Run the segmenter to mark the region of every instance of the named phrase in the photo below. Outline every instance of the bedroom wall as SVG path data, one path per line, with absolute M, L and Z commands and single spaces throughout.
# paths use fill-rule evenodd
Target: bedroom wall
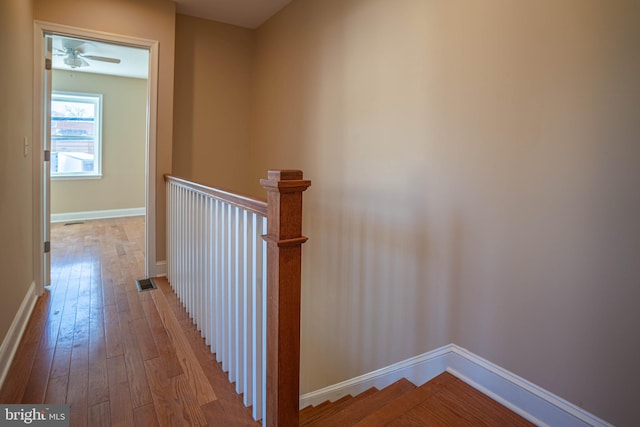
M 250 142 L 250 109 L 252 82 L 252 66 L 254 43 L 254 31 L 247 29 L 179 14 L 176 17 L 176 39 L 173 174 L 207 185 L 246 193 L 251 186 L 248 179 L 247 169 L 251 163 Z
M 33 155 L 31 150 L 24 156 L 23 138 L 27 137 L 30 145 L 33 140 L 32 136 L 33 76 L 33 32 L 32 28 L 33 13 L 32 2 L 23 0 L 3 0 L 0 4 L 0 49 L 13 60 L 0 62 L 0 91 L 3 101 L 0 105 L 0 201 L 0 269 L 3 273 L 3 279 L 0 283 L 0 343 L 4 342 L 8 331 L 24 298 L 33 280 L 33 250 L 32 177 Z
M 156 261 L 165 260 L 166 231 L 166 205 L 163 175 L 171 172 L 173 123 L 173 102 L 175 27 L 175 3 L 167 0 L 34 0 L 34 14 L 36 20 L 72 26 L 80 28 L 159 41 L 159 53 L 156 167 L 155 173 L 156 195 Z
M 454 342 L 617 425 L 634 425 L 640 376 L 640 341 L 638 337 L 640 286 L 640 169 L 637 161 L 640 157 L 640 35 L 638 2 L 572 0 L 463 2 L 459 1 L 309 0 L 295 1 L 257 30 L 252 138 L 256 177 L 267 167 L 301 168 L 314 184 L 305 194 L 305 234 L 311 238 L 304 248 L 302 327 L 302 393 L 312 391 Z
M 99 93 L 103 95 L 102 130 L 102 179 L 51 179 L 51 214 L 133 208 L 144 208 L 145 204 L 146 113 L 147 109 L 147 80 L 70 71 L 53 70 L 52 87 L 54 91 L 90 93 Z

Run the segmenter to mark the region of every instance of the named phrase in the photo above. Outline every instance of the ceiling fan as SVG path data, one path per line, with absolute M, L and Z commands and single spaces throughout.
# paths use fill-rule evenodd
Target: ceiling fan
M 85 54 L 83 45 L 90 44 L 82 40 L 63 38 L 61 39 L 62 49 L 56 47 L 55 50 L 59 53 L 55 53 L 56 56 L 64 56 L 63 62 L 72 68 L 76 68 L 90 66 L 90 64 L 87 60 L 92 60 L 118 64 L 122 61 L 117 58 L 106 57 L 94 55 Z

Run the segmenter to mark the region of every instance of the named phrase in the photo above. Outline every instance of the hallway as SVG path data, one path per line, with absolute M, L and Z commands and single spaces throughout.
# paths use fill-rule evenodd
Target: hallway
M 157 279 L 158 290 L 138 292 L 134 280 L 144 276 L 144 217 L 131 217 L 66 224 L 59 223 L 52 226 L 52 284 L 38 300 L 0 395 L 0 401 L 6 403 L 70 403 L 71 426 L 94 426 L 127 425 L 150 426 L 207 425 L 246 426 L 257 425 L 222 371 L 165 280 Z

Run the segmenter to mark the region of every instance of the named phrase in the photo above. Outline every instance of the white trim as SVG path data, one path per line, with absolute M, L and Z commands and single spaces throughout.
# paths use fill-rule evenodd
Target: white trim
M 157 127 L 159 58 L 159 41 L 149 41 L 148 47 L 149 51 L 149 71 L 147 80 L 148 88 L 147 133 L 146 162 L 146 198 L 145 202 L 146 210 L 145 230 L 146 242 L 145 246 L 146 260 L 146 277 L 154 277 L 156 274 L 155 267 L 157 259 L 156 248 L 156 213 L 157 151 Z
M 147 104 L 146 183 L 145 229 L 146 276 L 151 277 L 155 276 L 156 260 L 156 188 L 157 174 L 156 170 L 158 75 L 159 59 L 159 41 L 146 39 L 35 20 L 34 25 L 34 88 L 33 169 L 34 184 L 33 193 L 33 204 L 34 246 L 34 261 L 34 277 L 36 277 L 36 293 L 41 294 L 44 290 L 44 262 L 42 250 L 44 240 L 44 193 L 42 164 L 43 158 L 42 138 L 44 121 L 42 117 L 44 94 L 43 79 L 44 71 L 44 57 L 43 34 L 63 35 L 109 43 L 116 43 L 149 50 L 149 66 Z
M 539 426 L 610 426 L 610 424 L 579 407 L 544 389 L 456 345 L 452 345 L 447 370 L 449 372 L 486 395 Z
M 167 275 L 167 261 L 158 261 L 156 264 L 155 275 L 152 277 L 166 277 Z
M 33 76 L 34 80 L 33 87 L 33 128 L 32 149 L 33 189 L 32 195 L 33 211 L 33 254 L 34 276 L 36 283 L 36 291 L 39 296 L 44 292 L 45 280 L 45 265 L 44 244 L 46 239 L 45 232 L 45 205 L 44 200 L 45 196 L 44 179 L 44 147 L 42 139 L 45 133 L 44 126 L 45 119 L 44 114 L 44 103 L 45 89 L 44 81 L 46 80 L 44 34 L 41 27 L 34 22 L 34 69 Z
M 551 426 L 584 427 L 589 426 L 610 427 L 610 424 L 579 407 L 544 389 L 454 344 L 450 344 L 440 348 L 334 385 L 300 396 L 300 408 L 321 403 L 328 400 L 334 401 L 348 394 L 356 395 L 371 387 L 383 388 L 403 377 L 417 385 L 421 385 L 438 375 L 446 371 L 450 373 L 538 426 Z
M 3 385 L 19 344 L 29 320 L 37 299 L 36 290 L 36 284 L 34 280 L 29 287 L 25 296 L 10 326 L 4 339 L 0 345 L 0 389 Z
M 139 208 L 132 208 L 118 209 L 74 212 L 51 214 L 51 223 L 87 220 L 103 219 L 146 215 L 144 206 Z
M 333 401 L 350 394 L 354 396 L 372 387 L 383 388 L 404 377 L 416 384 L 422 384 L 426 382 L 445 371 L 447 359 L 450 352 L 450 344 L 415 357 L 410 358 L 381 369 L 336 384 L 316 391 L 300 395 L 300 408 L 321 403 L 328 400 Z

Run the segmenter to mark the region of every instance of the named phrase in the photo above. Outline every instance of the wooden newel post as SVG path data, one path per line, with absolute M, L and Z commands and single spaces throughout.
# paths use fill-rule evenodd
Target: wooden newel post
M 267 366 L 266 427 L 297 427 L 299 423 L 299 377 L 300 355 L 300 310 L 301 288 L 301 246 L 308 239 L 302 235 L 302 193 L 312 184 L 307 180 L 303 180 L 303 171 L 293 170 L 273 170 L 268 172 L 268 178 L 260 181 L 261 185 L 266 189 L 268 210 L 267 221 L 267 233 L 264 237 L 267 243 Z

